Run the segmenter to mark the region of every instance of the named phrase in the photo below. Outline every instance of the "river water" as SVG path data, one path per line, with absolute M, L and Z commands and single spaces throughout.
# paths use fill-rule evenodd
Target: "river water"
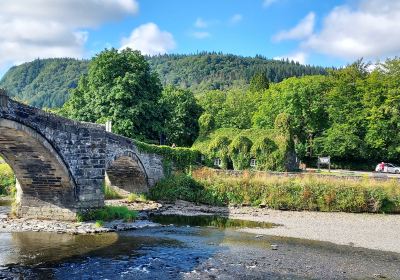
M 400 254 L 368 250 L 346 246 L 338 246 L 328 243 L 269 236 L 258 236 L 238 231 L 237 227 L 252 226 L 269 227 L 274 225 L 268 224 L 242 224 L 226 219 L 198 218 L 194 219 L 170 216 L 162 218 L 153 218 L 165 226 L 124 232 L 92 235 L 77 235 L 37 232 L 13 233 L 0 233 L 0 279 L 176 279 L 377 279 L 383 277 L 391 279 L 400 279 Z

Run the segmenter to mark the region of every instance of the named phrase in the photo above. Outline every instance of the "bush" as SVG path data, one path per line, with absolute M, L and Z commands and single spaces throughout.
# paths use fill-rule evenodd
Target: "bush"
M 105 206 L 105 207 L 88 211 L 87 212 L 79 213 L 77 219 L 79 222 L 86 221 L 93 221 L 95 220 L 108 221 L 121 219 L 125 221 L 133 221 L 138 217 L 138 212 L 133 210 L 129 210 L 126 206 Z

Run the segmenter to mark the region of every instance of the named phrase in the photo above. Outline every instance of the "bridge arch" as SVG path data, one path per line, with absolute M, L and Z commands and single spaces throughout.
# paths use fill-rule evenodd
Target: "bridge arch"
M 146 170 L 143 164 L 140 159 L 133 151 L 129 150 L 124 151 L 113 155 L 106 161 L 106 172 L 105 181 L 106 185 L 110 186 L 117 192 L 122 195 L 126 195 L 130 193 L 143 193 L 149 191 L 148 176 Z
M 35 130 L 21 123 L 0 117 L 0 154 L 13 170 L 17 180 L 17 215 L 26 217 L 64 219 L 75 219 L 75 212 L 67 210 L 68 206 L 74 206 L 76 199 L 76 185 L 73 178 L 70 173 L 68 168 L 55 148 L 50 144 L 48 140 Z

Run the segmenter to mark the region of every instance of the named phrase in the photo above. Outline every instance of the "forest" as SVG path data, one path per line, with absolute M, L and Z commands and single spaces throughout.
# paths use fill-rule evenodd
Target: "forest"
M 378 64 L 371 70 L 370 65 L 361 59 L 341 69 L 321 69 L 321 73 L 304 73 L 275 81 L 266 69 L 244 67 L 242 72 L 232 67 L 232 72 L 242 73 L 243 85 L 230 84 L 227 88 L 211 89 L 202 88 L 201 94 L 173 79 L 171 73 L 159 74 L 162 59 L 178 60 L 174 63 L 165 63 L 177 73 L 186 68 L 175 66 L 192 56 L 157 56 L 151 62 L 139 52 L 130 50 L 119 51 L 112 49 L 103 51 L 92 59 L 88 65 L 86 74 L 82 75 L 70 91 L 70 97 L 62 108 L 53 109 L 57 113 L 77 120 L 102 123 L 109 119 L 113 121 L 113 132 L 150 143 L 175 144 L 181 147 L 200 147 L 205 153 L 212 150 L 212 145 L 226 141 L 226 154 L 232 149 L 244 147 L 250 152 L 256 148 L 249 147 L 251 140 L 264 145 L 268 139 L 259 137 L 270 131 L 285 127 L 284 135 L 290 137 L 286 143 L 293 146 L 298 158 L 306 162 L 314 161 L 317 156 L 329 156 L 341 167 L 362 163 L 369 168 L 370 164 L 380 161 L 400 162 L 400 58 L 392 58 Z M 277 61 L 277 65 L 295 66 L 295 64 Z M 280 169 L 269 163 L 264 165 L 266 169 Z M 218 54 L 202 54 L 197 57 L 208 56 L 217 58 Z M 216 142 L 211 138 L 218 135 Z M 197 86 L 201 84 L 192 82 Z
M 183 89 L 187 89 L 196 94 L 213 89 L 228 89 L 234 87 L 245 88 L 254 74 L 260 72 L 265 73 L 270 81 L 278 82 L 289 77 L 316 74 L 326 74 L 327 70 L 322 67 L 307 66 L 291 61 L 272 60 L 259 56 L 253 58 L 227 54 L 202 52 L 198 54 L 188 55 L 165 55 L 146 57 L 151 69 L 157 73 L 163 86 L 172 85 Z M 53 58 L 51 59 L 39 59 L 13 67 L 8 71 L 0 81 L 0 87 L 5 88 L 11 96 L 40 108 L 54 108 L 61 107 L 68 98 L 70 89 L 75 88 L 81 75 L 87 73 L 88 65 L 90 61 L 67 58 Z

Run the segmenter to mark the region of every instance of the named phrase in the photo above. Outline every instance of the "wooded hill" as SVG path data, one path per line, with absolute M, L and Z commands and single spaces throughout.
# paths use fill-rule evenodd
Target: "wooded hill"
M 216 89 L 222 90 L 234 87 L 246 88 L 252 76 L 257 73 L 265 73 L 271 82 L 279 82 L 286 78 L 294 76 L 298 77 L 307 75 L 326 74 L 326 69 L 322 67 L 308 66 L 286 60 L 272 60 L 261 56 L 249 57 L 218 53 L 201 53 L 190 55 L 165 55 L 150 57 L 146 57 L 152 69 L 156 71 L 163 85 L 173 85 L 190 90 L 195 93 Z M 76 87 L 79 78 L 82 74 L 87 72 L 88 60 L 79 60 L 68 58 L 54 58 L 50 59 L 39 59 L 13 67 L 8 71 L 0 81 L 0 87 L 6 89 L 11 96 L 35 106 L 53 108 L 62 106 L 69 97 L 69 90 Z

